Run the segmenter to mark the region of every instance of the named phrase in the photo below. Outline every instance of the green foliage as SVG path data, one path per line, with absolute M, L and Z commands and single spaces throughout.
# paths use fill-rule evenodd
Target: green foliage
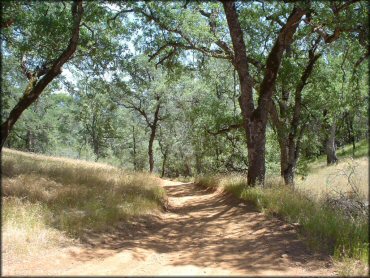
M 161 173 L 166 151 L 165 175 L 171 177 L 211 173 L 245 172 L 249 168 L 244 128 L 228 128 L 242 123 L 238 99 L 240 92 L 238 77 L 230 60 L 210 58 L 224 53 L 217 42 L 220 38 L 231 49 L 229 31 L 221 3 L 176 3 L 138 2 L 102 3 L 93 1 L 84 3 L 84 12 L 79 45 L 73 59 L 67 63 L 61 77 L 53 82 L 36 104 L 23 114 L 7 141 L 8 147 L 37 152 L 93 160 L 97 159 L 131 169 L 146 169 L 149 131 L 146 121 L 141 113 L 127 106 L 129 104 L 140 104 L 151 122 L 156 103 L 156 96 L 161 98 L 161 119 L 154 144 L 155 172 Z M 360 39 L 366 31 L 363 3 L 356 3 L 338 17 L 333 16 L 332 8 L 327 3 L 311 3 L 316 15 L 312 19 L 314 24 L 325 24 L 326 28 L 333 29 L 338 25 L 351 29 L 331 44 L 320 43 L 317 52 L 323 52 L 302 93 L 303 101 L 301 125 L 306 125 L 301 141 L 301 154 L 296 173 L 304 175 L 307 159 L 319 156 L 324 152 L 323 142 L 325 135 L 323 109 L 328 109 L 327 122 L 337 121 L 337 145 L 341 146 L 365 138 L 367 130 L 367 74 L 364 62 L 354 70 L 354 64 L 364 53 L 364 41 Z M 26 64 L 31 70 L 53 59 L 65 46 L 70 35 L 70 3 L 9 3 L 4 4 L 4 22 L 14 19 L 13 23 L 3 31 L 4 45 L 2 116 L 6 117 L 23 92 L 27 82 L 19 66 L 22 56 L 26 57 Z M 239 18 L 247 44 L 248 55 L 263 64 L 281 26 L 277 22 L 290 14 L 293 4 L 266 3 L 238 3 Z M 284 56 L 278 75 L 274 100 L 279 106 L 282 100 L 281 93 L 283 89 L 290 92 L 285 120 L 286 132 L 290 131 L 289 125 L 293 113 L 294 93 L 308 58 L 308 49 L 318 35 L 307 25 L 302 23 L 296 35 L 296 40 Z M 266 168 L 268 175 L 280 174 L 280 152 L 275 129 L 268 125 L 266 141 Z M 263 77 L 263 70 L 251 64 L 250 70 L 255 82 L 255 93 Z M 212 14 L 213 30 L 206 14 Z M 170 42 L 177 45 L 161 47 Z
M 249 166 L 245 132 L 239 102 L 240 86 L 233 59 L 233 46 L 222 2 L 184 1 L 170 2 L 152 1 L 83 1 L 84 10 L 78 46 L 73 58 L 66 63 L 60 76 L 50 83 L 41 96 L 18 120 L 6 142 L 6 147 L 31 152 L 104 162 L 127 170 L 107 166 L 21 154 L 7 150 L 3 151 L 2 170 L 4 175 L 5 225 L 19 230 L 21 221 L 27 237 L 14 244 L 20 251 L 30 238 L 41 246 L 42 240 L 35 238 L 35 234 L 42 234 L 50 242 L 67 240 L 56 229 L 80 236 L 86 229 L 101 230 L 130 216 L 158 210 L 164 201 L 164 191 L 157 187 L 159 181 L 150 175 L 127 172 L 148 170 L 148 143 L 156 109 L 160 105 L 154 144 L 154 172 L 168 178 L 189 182 L 196 176 L 195 182 L 215 190 L 220 187 L 255 205 L 269 215 L 282 217 L 288 222 L 297 223 L 311 245 L 327 249 L 336 257 L 368 260 L 367 221 L 359 218 L 353 221 L 298 192 L 279 187 L 280 181 L 274 179 L 266 183 L 269 188 L 247 188 L 244 175 Z M 335 142 L 338 148 L 338 158 L 368 156 L 368 71 L 366 61 L 368 46 L 368 8 L 364 0 L 352 3 L 313 1 L 294 3 L 249 1 L 235 3 L 250 63 L 248 67 L 253 81 L 253 101 L 257 104 L 260 85 L 264 77 L 266 60 L 284 23 L 295 6 L 310 10 L 299 24 L 293 43 L 284 53 L 272 99 L 276 105 L 285 136 L 291 132 L 297 94 L 306 65 L 312 54 L 309 50 L 317 40 L 316 54 L 321 54 L 303 88 L 298 131 L 290 140 L 296 140 L 298 162 L 294 172 L 307 180 L 312 160 L 325 161 L 325 143 L 330 125 L 336 124 Z M 1 38 L 2 42 L 1 116 L 4 120 L 22 96 L 28 83 L 22 64 L 31 71 L 50 65 L 68 45 L 72 23 L 71 2 L 25 1 L 3 1 Z M 267 176 L 279 176 L 281 172 L 281 147 L 276 127 L 270 121 L 267 126 L 265 160 Z M 341 35 L 334 42 L 326 43 L 337 34 Z
M 362 140 L 360 141 L 355 143 L 355 149 L 353 149 L 353 145 L 351 145 L 349 144 L 344 146 L 338 150 L 338 156 L 339 158 L 350 157 L 356 158 L 368 156 L 369 154 L 369 144 L 367 140 Z M 353 153 L 354 151 L 354 155 L 353 157 Z

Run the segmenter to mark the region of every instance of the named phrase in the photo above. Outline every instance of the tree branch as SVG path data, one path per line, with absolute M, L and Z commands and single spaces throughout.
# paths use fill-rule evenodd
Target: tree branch
M 135 105 L 133 102 L 121 103 L 120 104 L 124 107 L 128 109 L 132 109 L 140 113 L 144 118 L 148 126 L 151 127 L 152 125 L 152 124 L 149 119 L 145 111 L 145 110 L 142 109 L 142 102 L 143 101 L 139 100 L 139 105 Z
M 14 24 L 14 19 L 9 19 L 5 21 L 6 22 L 1 21 L 0 29 L 7 28 Z
M 2 123 L 1 128 L 2 137 L 1 142 L 1 149 L 10 131 L 14 125 L 25 109 L 27 109 L 40 95 L 46 87 L 55 77 L 59 75 L 61 71 L 61 67 L 71 58 L 75 51 L 77 47 L 79 38 L 80 29 L 80 25 L 82 17 L 83 11 L 82 0 L 75 0 L 72 5 L 72 11 L 73 21 L 71 33 L 71 37 L 67 47 L 52 64 L 50 68 L 48 69 L 41 70 L 39 74 L 43 74 L 40 80 L 36 80 L 35 74 L 31 79 L 30 83 L 22 97 L 11 111 L 8 117 L 4 123 Z
M 268 20 L 270 20 L 276 22 L 282 27 L 284 26 L 284 23 L 280 20 L 278 16 L 273 14 L 274 15 L 270 15 L 265 18 Z
M 268 56 L 266 63 L 266 69 L 264 78 L 261 84 L 260 94 L 258 102 L 258 107 L 256 113 L 261 110 L 265 110 L 270 105 L 270 101 L 275 83 L 278 71 L 279 70 L 284 51 L 292 44 L 294 35 L 302 18 L 306 11 L 300 8 L 294 7 L 290 15 L 287 20 L 286 24 L 281 29 L 273 47 Z
M 117 13 L 111 18 L 108 19 L 107 22 L 110 27 L 110 22 L 113 21 L 115 21 L 119 15 L 120 16 L 122 14 L 130 12 L 134 12 L 136 10 L 132 9 L 128 9 L 126 10 L 122 10 Z
M 334 4 L 333 6 L 332 4 L 332 10 L 335 15 L 338 15 L 343 9 L 347 9 L 350 5 L 356 3 L 356 2 L 360 2 L 360 0 L 347 0 L 346 2 L 339 6 L 339 7 Z
M 224 128 L 220 129 L 217 131 L 211 131 L 207 129 L 206 129 L 208 133 L 214 135 L 218 135 L 224 133 L 226 133 L 232 130 L 239 129 L 243 127 L 243 124 L 239 123 L 241 124 L 232 124 Z
M 357 60 L 354 66 L 355 69 L 359 67 L 369 56 L 370 52 L 369 54 L 369 49 L 364 55 Z

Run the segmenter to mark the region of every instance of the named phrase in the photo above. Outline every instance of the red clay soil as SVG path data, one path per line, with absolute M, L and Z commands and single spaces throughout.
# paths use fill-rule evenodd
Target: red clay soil
M 78 247 L 69 248 L 13 267 L 3 267 L 3 275 L 121 275 L 188 275 L 192 276 L 207 275 L 245 275 L 320 276 L 335 275 L 329 256 L 311 253 L 292 227 L 277 219 L 270 219 L 250 206 L 231 196 L 220 192 L 212 192 L 188 183 L 163 181 L 169 198 L 169 206 L 168 211 L 160 214 L 143 217 L 121 225 L 115 232 L 107 234 L 92 234 L 87 237 L 84 244 Z

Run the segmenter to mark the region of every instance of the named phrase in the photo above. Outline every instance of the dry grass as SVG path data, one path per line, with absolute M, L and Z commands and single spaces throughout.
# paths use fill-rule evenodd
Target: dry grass
M 319 199 L 327 195 L 338 195 L 342 193 L 347 194 L 353 193 L 354 187 L 358 190 L 363 199 L 368 199 L 369 169 L 369 163 L 368 156 L 356 159 L 348 158 L 341 159 L 337 165 L 327 166 L 325 162 L 315 163 L 308 176 L 302 179 L 302 177 L 297 177 L 296 182 L 296 187 L 300 190 L 305 191 Z
M 3 231 L 3 255 L 4 259 L 30 255 L 43 252 L 47 249 L 66 246 L 73 243 L 72 239 L 66 236 L 63 232 L 48 226 L 47 223 L 52 216 L 49 210 L 40 204 L 34 204 L 19 198 L 10 198 L 12 197 L 3 199 L 3 211 L 2 209 L 3 225 L 2 227 Z
M 165 198 L 164 189 L 159 186 L 161 180 L 151 175 L 144 173 L 130 173 L 108 165 L 68 159 L 43 156 L 4 149 L 2 159 L 3 213 L 3 252 L 8 258 L 26 255 L 39 250 L 63 246 L 82 236 L 87 231 L 102 231 L 112 228 L 119 222 L 136 215 L 158 212 L 164 204 Z
M 206 187 L 228 191 L 240 198 L 255 204 L 257 208 L 268 215 L 281 217 L 286 221 L 298 226 L 300 232 L 304 237 L 305 241 L 314 249 L 324 250 L 331 252 L 336 263 L 338 271 L 343 275 L 348 275 L 347 269 L 355 268 L 357 273 L 361 275 L 367 274 L 368 269 L 366 266 L 368 261 L 369 247 L 368 234 L 369 230 L 367 217 L 362 216 L 355 219 L 350 219 L 340 211 L 334 210 L 327 206 L 323 198 L 316 198 L 320 196 L 324 197 L 325 181 L 333 169 L 341 169 L 347 180 L 338 175 L 338 179 L 342 179 L 340 186 L 348 190 L 353 187 L 347 185 L 344 181 L 348 181 L 348 173 L 354 172 L 350 179 L 352 184 L 364 189 L 365 185 L 363 182 L 364 170 L 367 174 L 367 159 L 360 159 L 359 161 L 353 161 L 348 168 L 341 168 L 345 162 L 337 166 L 319 170 L 308 177 L 305 186 L 299 185 L 300 190 L 293 190 L 283 185 L 281 178 L 268 178 L 264 189 L 258 186 L 253 188 L 247 186 L 246 177 L 239 175 L 223 176 L 219 175 L 213 176 L 198 177 L 194 183 Z M 314 182 L 315 186 L 307 190 L 309 185 L 308 181 Z M 361 166 L 353 167 L 357 162 Z

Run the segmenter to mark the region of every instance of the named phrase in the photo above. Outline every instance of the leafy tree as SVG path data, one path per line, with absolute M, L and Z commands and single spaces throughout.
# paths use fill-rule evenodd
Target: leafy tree
M 222 18 L 218 4 L 186 5 L 182 7 L 178 4 L 173 4 L 171 9 L 164 9 L 152 3 L 145 5 L 141 3 L 134 6 L 134 10 L 147 21 L 156 23 L 158 30 L 153 26 L 144 33 L 145 37 L 150 36 L 147 32 L 151 32 L 155 44 L 147 47 L 147 51 L 156 51 L 151 55 L 151 59 L 158 57 L 158 63 L 162 63 L 166 60 L 172 61 L 179 56 L 179 50 L 187 51 L 194 50 L 206 55 L 217 58 L 229 60 L 234 66 L 239 75 L 240 89 L 240 105 L 247 139 L 249 167 L 248 172 L 249 184 L 254 184 L 259 180 L 263 181 L 265 173 L 265 135 L 269 106 L 274 90 L 276 79 L 285 50 L 289 50 L 294 40 L 294 35 L 302 18 L 311 8 L 306 5 L 297 5 L 289 11 L 289 5 L 281 6 L 277 5 L 272 7 L 269 11 L 275 14 L 266 16 L 266 19 L 271 19 L 275 24 L 274 30 L 276 35 L 268 33 L 265 42 L 265 48 L 259 56 L 266 57 L 265 63 L 259 59 L 254 59 L 258 54 L 253 50 L 247 53 L 247 48 L 244 42 L 244 34 L 241 28 L 241 23 L 247 25 L 246 29 L 251 31 L 253 23 L 247 20 L 248 10 L 253 7 L 259 16 L 265 13 L 264 7 L 260 8 L 252 4 L 248 5 L 239 5 L 240 15 L 237 13 L 234 2 L 224 2 L 223 5 L 228 26 L 225 30 L 225 22 L 220 22 Z M 253 94 L 254 90 L 259 92 L 258 104 L 255 108 Z M 259 73 L 263 69 L 262 79 L 257 80 L 253 73 Z M 338 34 L 332 36 L 326 35 L 326 43 L 334 39 Z M 279 15 L 289 15 L 284 24 Z M 221 38 L 228 34 L 231 38 L 231 43 L 226 36 L 226 41 Z M 249 65 L 254 65 L 255 71 L 249 70 Z M 310 23 L 311 13 L 307 22 Z M 194 20 L 189 20 L 191 15 Z M 179 17 L 179 11 L 183 12 Z M 229 47 L 232 42 L 233 48 Z M 259 37 L 256 33 L 257 41 Z
M 79 132 L 81 141 L 90 144 L 94 152 L 96 162 L 100 158 L 106 156 L 106 151 L 112 140 L 116 138 L 116 128 L 113 124 L 114 119 L 116 116 L 117 105 L 107 96 L 109 93 L 109 85 L 101 80 L 97 79 L 87 80 L 80 84 L 82 88 L 76 91 L 74 95 L 78 107 L 75 113 L 76 117 L 76 121 L 80 123 L 81 127 Z
M 6 30 L 4 36 L 6 42 L 6 46 L 12 49 L 15 45 L 14 54 L 21 58 L 21 67 L 24 75 L 27 79 L 28 83 L 24 90 L 23 95 L 4 121 L 1 126 L 1 146 L 2 148 L 8 135 L 14 125 L 25 109 L 27 109 L 40 95 L 46 87 L 54 78 L 60 74 L 61 68 L 73 55 L 77 47 L 79 38 L 80 26 L 83 12 L 82 1 L 76 0 L 71 6 L 72 19 L 66 20 L 66 13 L 62 10 L 61 5 L 55 5 L 47 3 L 33 5 L 29 4 L 23 5 L 19 8 L 19 3 L 15 3 L 11 2 L 4 5 L 4 15 L 2 26 L 6 26 L 10 30 Z M 69 41 L 67 45 L 63 48 L 59 48 L 60 41 Z M 39 30 L 45 31 L 45 36 L 40 38 Z M 64 40 L 69 34 L 65 31 L 70 29 L 70 40 Z M 61 23 L 68 24 L 61 26 Z
M 146 126 L 150 130 L 149 135 L 148 147 L 149 171 L 153 173 L 154 167 L 154 163 L 153 146 L 159 124 L 159 122 L 166 118 L 163 108 L 166 102 L 166 93 L 171 90 L 169 81 L 166 77 L 165 73 L 160 69 L 155 70 L 153 66 L 140 56 L 130 60 L 130 65 L 126 68 L 126 72 L 128 75 L 129 81 L 124 82 L 123 76 L 116 75 L 117 94 L 115 95 L 116 103 L 126 108 L 136 112 L 145 122 Z

